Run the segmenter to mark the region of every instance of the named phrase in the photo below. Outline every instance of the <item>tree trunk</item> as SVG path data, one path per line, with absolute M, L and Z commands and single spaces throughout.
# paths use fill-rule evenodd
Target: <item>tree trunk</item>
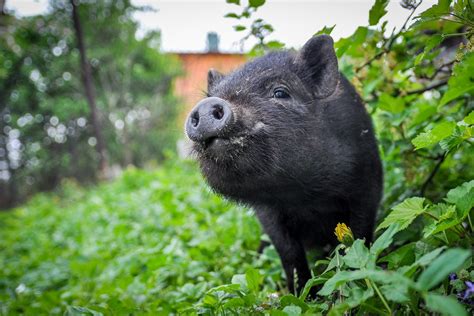
M 80 54 L 80 65 L 82 74 L 82 78 L 87 100 L 91 111 L 91 121 L 94 133 L 97 141 L 96 148 L 99 155 L 99 167 L 100 177 L 106 177 L 108 168 L 107 154 L 102 133 L 102 129 L 98 114 L 97 107 L 95 101 L 95 91 L 92 82 L 92 78 L 90 65 L 87 59 L 86 50 L 82 28 L 78 10 L 78 2 L 71 0 L 72 8 L 72 15 L 74 27 L 76 34 L 77 42 Z

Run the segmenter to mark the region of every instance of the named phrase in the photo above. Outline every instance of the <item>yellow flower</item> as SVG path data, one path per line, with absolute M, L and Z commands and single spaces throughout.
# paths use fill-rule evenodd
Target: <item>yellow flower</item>
M 350 228 L 344 223 L 338 223 L 335 229 L 335 234 L 339 242 L 340 242 L 348 246 L 352 245 L 354 238 L 353 234 Z

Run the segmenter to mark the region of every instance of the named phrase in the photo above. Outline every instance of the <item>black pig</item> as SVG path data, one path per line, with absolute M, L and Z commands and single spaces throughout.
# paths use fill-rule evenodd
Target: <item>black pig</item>
M 299 52 L 289 51 L 273 52 L 249 62 L 239 69 L 225 76 L 212 70 L 208 73 L 208 97 L 199 102 L 191 112 L 186 122 L 186 133 L 191 140 L 203 174 L 213 189 L 228 198 L 251 206 L 280 256 L 287 278 L 288 289 L 293 293 L 296 286 L 299 292 L 311 277 L 305 250 L 338 242 L 333 232 L 337 222 L 347 223 L 352 229 L 356 237 L 371 241 L 376 213 L 382 193 L 382 168 L 370 118 L 358 94 L 348 81 L 338 70 L 338 65 L 331 37 L 322 35 L 311 38 Z

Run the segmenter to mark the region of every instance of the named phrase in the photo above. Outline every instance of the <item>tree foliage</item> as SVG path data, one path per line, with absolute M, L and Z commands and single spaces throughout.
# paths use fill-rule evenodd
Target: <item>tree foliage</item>
M 75 35 L 72 23 L 70 1 L 56 0 L 50 3 L 52 9 L 45 15 L 18 19 L 7 15 L 6 25 L 0 40 L 0 154 L 0 207 L 4 207 L 37 190 L 47 190 L 53 188 L 65 177 L 74 177 L 82 182 L 95 180 L 98 160 L 94 147 L 98 143 L 92 130 L 90 115 L 81 83 L 81 72 Z M 142 165 L 150 159 L 162 160 L 164 150 L 173 148 L 176 137 L 175 118 L 178 111 L 177 102 L 172 94 L 172 80 L 179 72 L 178 63 L 170 56 L 159 53 L 159 32 L 150 32 L 140 39 L 135 38 L 139 26 L 133 18 L 133 13 L 144 8 L 132 6 L 129 1 L 82 1 L 78 6 L 83 25 L 88 57 L 91 66 L 102 130 L 111 164 L 125 166 L 129 164 Z

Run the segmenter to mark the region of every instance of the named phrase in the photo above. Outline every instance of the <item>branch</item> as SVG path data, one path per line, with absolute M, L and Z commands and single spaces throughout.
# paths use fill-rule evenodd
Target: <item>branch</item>
M 357 67 L 355 71 L 356 73 L 363 69 L 365 67 L 369 65 L 374 61 L 378 59 L 385 54 L 389 52 L 395 41 L 405 30 L 407 25 L 417 8 L 421 5 L 422 1 L 420 1 L 415 5 L 414 5 L 411 12 L 406 19 L 404 23 L 400 29 L 395 35 L 393 30 L 392 34 L 385 42 L 383 46 L 384 46 L 383 50 L 378 53 L 371 58 L 363 64 L 361 66 Z
M 440 168 L 442 164 L 445 160 L 447 156 L 447 153 L 443 153 L 445 154 L 439 156 L 438 161 L 426 180 L 425 181 L 422 186 L 420 190 L 420 195 L 423 196 L 425 195 L 425 192 L 428 186 L 432 181 L 435 175 L 436 175 Z
M 445 79 L 435 84 L 422 88 L 406 92 L 407 95 L 418 94 L 420 94 L 426 91 L 427 91 L 438 88 L 447 84 L 448 80 L 449 79 Z

